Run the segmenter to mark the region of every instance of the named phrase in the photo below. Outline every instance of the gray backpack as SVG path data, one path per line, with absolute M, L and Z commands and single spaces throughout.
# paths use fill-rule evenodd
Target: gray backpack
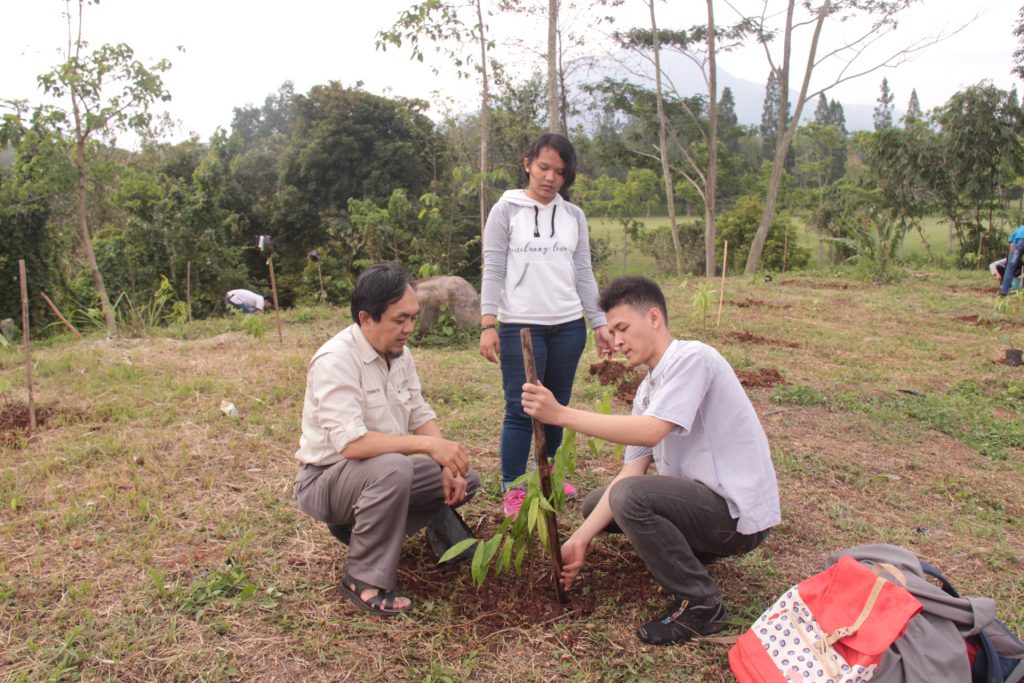
M 997 618 L 994 600 L 984 597 L 962 597 L 944 576 L 907 549 L 887 543 L 854 547 L 837 553 L 826 562 L 826 567 L 836 562 L 840 556 L 847 555 L 869 567 L 885 563 L 893 565 L 904 573 L 907 583 L 905 588 L 923 604 L 925 610 L 910 620 L 902 637 L 895 641 L 882 660 L 871 682 L 888 683 L 1018 683 L 1024 680 L 1024 644 Z M 975 651 L 973 667 L 968 656 L 968 648 Z M 927 576 L 934 577 L 942 586 L 935 585 Z M 882 575 L 891 579 L 883 569 Z

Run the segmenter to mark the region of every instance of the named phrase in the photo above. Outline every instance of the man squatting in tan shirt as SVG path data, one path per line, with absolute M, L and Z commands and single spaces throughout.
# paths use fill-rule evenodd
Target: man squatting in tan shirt
M 399 264 L 387 263 L 370 266 L 359 275 L 351 300 L 352 323 L 316 351 L 309 365 L 302 417 L 302 433 L 296 457 L 301 463 L 294 489 L 299 508 L 315 519 L 326 523 L 332 534 L 349 546 L 347 569 L 338 590 L 360 608 L 375 614 L 392 615 L 411 610 L 411 600 L 396 589 L 397 567 L 404 537 L 428 525 L 442 530 L 460 526 L 452 507 L 468 501 L 479 488 L 479 476 L 469 468 L 467 453 L 461 445 L 443 438 L 434 412 L 425 401 L 407 341 L 413 330 L 419 307 L 411 279 Z M 445 537 L 445 546 L 461 540 Z

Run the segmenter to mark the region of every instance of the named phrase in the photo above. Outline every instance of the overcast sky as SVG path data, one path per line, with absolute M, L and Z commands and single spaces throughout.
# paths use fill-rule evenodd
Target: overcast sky
M 393 23 L 408 0 L 293 0 L 270 3 L 235 0 L 105 0 L 86 9 L 84 36 L 94 47 L 106 42 L 126 42 L 147 63 L 166 57 L 174 64 L 164 81 L 173 98 L 167 110 L 180 122 L 179 139 L 194 131 L 204 141 L 220 126 L 228 129 L 234 107 L 260 103 L 286 80 L 293 80 L 297 93 L 333 79 L 350 86 L 361 80 L 367 91 L 379 94 L 421 98 L 433 101 L 435 117 L 446 107 L 469 111 L 479 103 L 475 83 L 457 80 L 450 70 L 435 76 L 427 66 L 410 61 L 407 49 L 375 50 L 375 34 Z M 931 34 L 953 30 L 978 15 L 971 25 L 897 69 L 874 73 L 829 93 L 844 104 L 874 104 L 883 74 L 889 79 L 897 108 L 904 109 L 912 87 L 916 88 L 924 110 L 942 104 L 956 91 L 986 78 L 1005 90 L 1018 83 L 1009 73 L 1016 43 L 1012 33 L 1021 0 L 926 0 L 905 14 L 894 40 L 878 47 L 909 42 Z M 35 77 L 61 60 L 59 49 L 68 43 L 63 0 L 0 0 L 0 99 L 41 100 Z M 762 51 L 752 48 L 720 56 L 720 66 L 736 76 L 763 83 L 768 71 Z M 661 27 L 682 27 L 704 22 L 703 3 L 684 0 L 656 3 Z M 501 19 L 496 30 L 513 31 L 541 51 L 546 43 L 546 29 L 541 21 Z M 642 1 L 626 0 L 616 27 L 622 29 L 649 21 Z M 851 27 L 837 24 L 823 34 L 823 46 L 835 45 Z M 525 75 L 544 65 L 521 53 L 512 67 Z M 716 4 L 717 21 L 725 23 L 735 16 L 724 2 Z M 591 42 L 603 50 L 596 31 Z

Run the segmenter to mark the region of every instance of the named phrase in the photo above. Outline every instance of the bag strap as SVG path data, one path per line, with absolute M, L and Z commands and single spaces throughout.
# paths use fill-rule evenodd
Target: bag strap
M 883 570 L 893 576 L 897 583 L 904 587 L 906 586 L 906 578 L 903 572 L 891 564 L 887 563 L 877 563 L 871 569 L 877 578 L 870 594 L 862 610 L 852 625 L 838 628 L 831 634 L 826 635 L 826 643 L 830 646 L 842 638 L 855 634 L 862 626 L 870 614 L 887 580 L 880 575 Z
M 854 623 L 846 627 L 840 627 L 831 633 L 826 635 L 825 641 L 829 647 L 841 639 L 853 635 L 859 630 L 866 620 L 874 607 L 887 580 L 879 575 L 875 582 L 871 592 L 863 608 Z

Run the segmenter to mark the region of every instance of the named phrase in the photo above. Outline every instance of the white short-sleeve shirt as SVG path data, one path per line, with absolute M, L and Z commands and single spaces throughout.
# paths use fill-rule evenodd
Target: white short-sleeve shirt
M 778 488 L 767 438 L 749 398 L 728 362 L 713 348 L 700 342 L 674 340 L 638 388 L 633 405 L 633 414 L 653 416 L 676 425 L 654 448 L 627 446 L 625 457 L 626 463 L 652 455 L 660 475 L 673 476 L 700 482 L 725 499 L 740 533 L 751 534 L 781 522 Z

